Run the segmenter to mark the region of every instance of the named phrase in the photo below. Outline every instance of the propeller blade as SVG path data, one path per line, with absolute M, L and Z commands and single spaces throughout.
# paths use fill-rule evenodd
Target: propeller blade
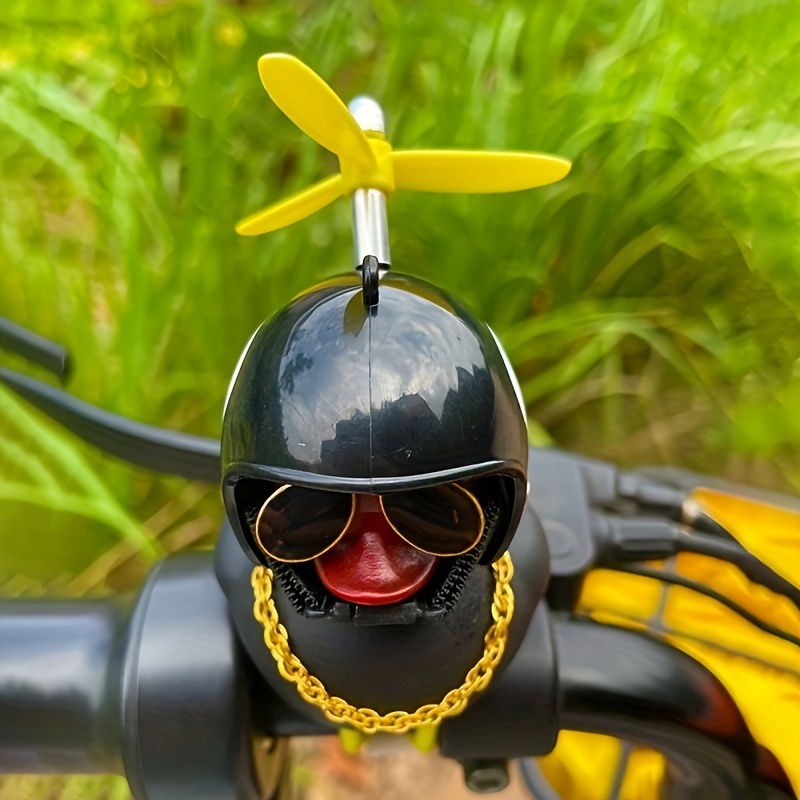
M 396 188 L 433 192 L 454 193 L 495 193 L 516 191 L 545 185 L 560 180 L 569 172 L 572 163 L 562 158 L 537 153 L 464 151 L 394 151 L 392 155 Z
M 343 159 L 350 159 L 367 168 L 373 168 L 376 161 L 366 136 L 343 102 L 321 77 L 297 58 L 287 54 L 275 53 L 262 56 L 257 64 L 263 85 L 274 102 L 299 128 L 321 145 Z
M 238 223 L 236 227 L 237 233 L 244 236 L 252 236 L 267 233 L 289 225 L 310 215 L 337 199 L 344 193 L 344 184 L 341 175 L 335 175 L 318 183 L 303 191 L 251 215 Z

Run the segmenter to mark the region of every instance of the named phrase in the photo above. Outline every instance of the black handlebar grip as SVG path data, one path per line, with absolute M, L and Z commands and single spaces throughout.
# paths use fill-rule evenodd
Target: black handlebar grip
M 0 601 L 0 773 L 124 773 L 136 800 L 253 800 L 272 797 L 277 792 L 285 749 L 270 744 L 258 730 L 271 727 L 267 718 L 255 726 L 250 713 L 250 683 L 232 630 L 227 603 L 214 575 L 212 554 L 183 554 L 166 560 L 153 570 L 137 598 L 94 601 Z
M 122 771 L 119 743 L 119 672 L 113 662 L 113 655 L 119 651 L 130 600 L 119 599 L 114 601 L 0 601 L 0 773 L 109 773 Z
M 296 733 L 321 734 L 332 732 L 320 715 L 304 714 L 281 700 L 243 656 L 231 623 L 229 606 L 215 576 L 211 552 L 172 556 L 153 570 L 137 598 L 60 601 L 0 600 L 0 773 L 118 773 L 126 775 L 136 800 L 251 800 L 274 797 L 280 790 L 285 748 L 268 742 Z M 524 725 L 536 727 L 542 714 L 551 726 L 608 734 L 655 747 L 666 754 L 671 765 L 663 799 L 793 797 L 783 780 L 763 781 L 759 751 L 729 693 L 701 664 L 667 645 L 637 633 L 559 615 L 548 618 L 544 605 L 535 616 L 529 635 L 494 690 L 507 722 L 490 713 L 497 757 L 513 757 L 538 748 L 539 735 L 526 735 Z M 453 756 L 487 745 L 473 736 L 492 704 L 490 689 L 484 703 L 476 702 L 471 724 L 466 713 L 443 738 L 441 747 Z M 558 691 L 558 709 L 530 695 L 535 686 L 550 697 Z M 526 669 L 547 675 L 524 678 Z

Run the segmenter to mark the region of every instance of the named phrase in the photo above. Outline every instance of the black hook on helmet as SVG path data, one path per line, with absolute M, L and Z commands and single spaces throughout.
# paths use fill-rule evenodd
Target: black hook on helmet
M 373 309 L 379 304 L 379 266 L 378 259 L 372 255 L 367 255 L 358 269 L 361 273 L 361 277 L 363 300 L 365 309 L 373 313 Z

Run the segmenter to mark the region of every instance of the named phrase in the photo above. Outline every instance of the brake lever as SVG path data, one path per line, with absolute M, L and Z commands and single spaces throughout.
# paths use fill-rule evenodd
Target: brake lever
M 0 317 L 0 347 L 11 351 L 43 367 L 52 373 L 64 383 L 69 375 L 71 362 L 68 352 L 65 348 L 5 318 Z
M 218 440 L 165 429 L 140 423 L 96 407 L 78 399 L 63 391 L 15 371 L 0 368 L 0 381 L 36 407 L 86 441 L 103 451 L 134 464 L 150 470 L 172 474 L 212 484 L 218 483 L 220 476 L 220 448 Z

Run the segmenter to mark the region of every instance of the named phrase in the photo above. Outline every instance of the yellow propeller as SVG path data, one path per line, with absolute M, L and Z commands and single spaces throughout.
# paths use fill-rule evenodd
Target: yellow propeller
M 340 173 L 248 217 L 238 224 L 236 230 L 243 235 L 257 235 L 279 229 L 308 216 L 342 196 L 360 189 L 377 189 L 387 195 L 398 189 L 451 193 L 492 193 L 516 191 L 544 185 L 560 180 L 569 172 L 571 163 L 558 157 L 538 153 L 432 150 L 394 151 L 382 133 L 363 130 L 339 97 L 314 71 L 293 56 L 279 53 L 262 56 L 257 64 L 263 85 L 274 102 L 300 129 L 339 158 Z

